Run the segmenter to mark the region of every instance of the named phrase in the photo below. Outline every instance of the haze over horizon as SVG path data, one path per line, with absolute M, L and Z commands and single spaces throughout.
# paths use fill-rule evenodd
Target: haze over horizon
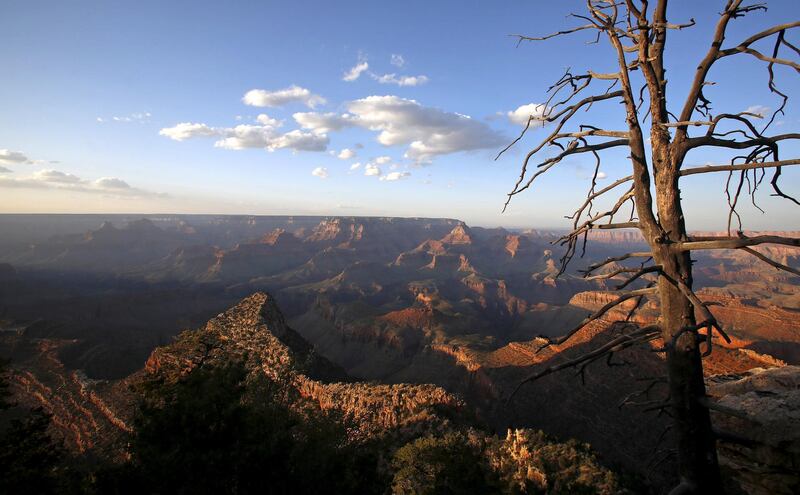
M 594 165 L 593 159 L 567 159 L 500 214 L 506 195 L 516 181 L 523 156 L 549 129 L 537 129 L 496 162 L 494 156 L 518 135 L 528 117 L 546 98 L 545 92 L 567 66 L 598 69 L 605 46 L 588 44 L 589 34 L 518 46 L 511 34 L 541 35 L 577 24 L 562 14 L 581 9 L 582 4 L 510 1 L 502 8 L 480 2 L 407 2 L 387 13 L 385 6 L 372 3 L 320 4 L 313 2 L 141 2 L 127 4 L 96 1 L 70 2 L 6 2 L 0 9 L 0 21 L 6 41 L 0 48 L 4 70 L 0 97 L 0 213 L 217 214 L 439 217 L 460 219 L 473 226 L 566 228 L 566 215 L 585 198 Z M 763 64 L 756 59 L 717 64 L 709 77 L 718 84 L 708 89 L 716 111 L 771 113 L 781 102 L 769 93 Z M 688 228 L 694 230 L 723 230 L 727 219 L 724 175 L 688 177 L 682 185 Z M 700 57 L 691 48 L 709 43 L 707 29 L 688 29 L 670 33 L 672 47 L 667 59 L 670 88 L 678 105 Z M 800 230 L 800 217 L 782 200 L 771 197 L 765 189 L 757 198 L 766 215 L 749 205 L 741 210 L 745 229 Z M 732 23 L 726 39 L 736 43 L 752 32 L 796 15 L 795 1 L 770 1 L 769 10 Z M 719 6 L 677 1 L 672 16 L 707 26 L 716 20 Z M 611 151 L 601 170 L 601 185 L 630 173 L 627 157 Z M 685 166 L 728 163 L 733 154 L 690 153 Z M 623 113 L 608 103 L 596 126 L 619 129 Z M 774 126 L 795 127 L 800 117 L 792 99 Z M 785 192 L 797 193 L 800 171 L 784 170 Z M 775 67 L 777 82 L 791 86 L 792 69 Z M 786 143 L 784 153 L 795 156 L 798 145 Z

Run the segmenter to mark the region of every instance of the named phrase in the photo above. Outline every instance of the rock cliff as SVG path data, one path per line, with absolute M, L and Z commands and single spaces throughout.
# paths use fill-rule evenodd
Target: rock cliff
M 783 494 L 800 494 L 800 389 L 800 366 L 786 366 L 767 369 L 756 368 L 745 373 L 712 377 L 709 381 L 708 392 L 722 409 L 713 413 L 714 426 L 724 433 L 718 448 L 721 465 L 730 472 L 743 490 L 750 495 Z

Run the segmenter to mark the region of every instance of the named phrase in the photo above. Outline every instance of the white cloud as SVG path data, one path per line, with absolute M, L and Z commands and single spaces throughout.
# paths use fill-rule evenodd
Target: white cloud
M 59 183 L 75 184 L 83 182 L 80 178 L 72 174 L 50 169 L 36 171 L 32 177 L 35 180 L 46 182 Z
M 410 176 L 411 174 L 408 172 L 392 172 L 380 177 L 379 180 L 384 181 L 396 181 Z
M 530 117 L 533 117 L 534 121 L 539 121 L 543 118 L 546 107 L 544 104 L 529 103 L 531 104 L 523 105 L 512 111 L 507 112 L 508 119 L 512 123 L 525 126 L 528 122 Z
M 323 133 L 309 133 L 298 130 L 294 130 L 281 135 L 276 129 L 283 123 L 262 113 L 258 119 L 264 125 L 242 124 L 229 128 L 214 128 L 205 124 L 193 123 L 182 123 L 170 128 L 161 129 L 160 134 L 174 140 L 179 141 L 197 137 L 221 137 L 213 145 L 218 148 L 237 150 L 256 148 L 262 148 L 272 151 L 286 148 L 298 151 L 324 151 L 328 147 L 329 137 Z
M 97 120 L 99 122 L 113 122 L 130 123 L 132 122 L 145 123 L 149 122 L 152 115 L 150 112 L 136 112 L 131 114 L 123 116 L 113 116 L 110 118 L 106 118 L 98 117 Z
M 283 122 L 277 119 L 274 119 L 266 114 L 262 113 L 256 117 L 256 121 L 265 126 L 268 126 L 276 128 L 282 126 Z
M 397 67 L 403 67 L 405 64 L 405 60 L 403 56 L 399 54 L 392 54 L 390 59 L 390 63 L 393 65 Z
M 364 71 L 368 70 L 369 66 L 368 62 L 364 58 L 359 57 L 359 62 L 355 66 L 350 69 L 342 76 L 342 80 L 348 82 L 352 82 L 357 80 Z
M 394 73 L 380 75 L 376 74 L 371 74 L 372 77 L 378 82 L 382 84 L 395 84 L 399 86 L 416 86 L 424 84 L 428 82 L 428 77 L 424 75 L 412 76 L 399 76 Z
M 19 163 L 25 163 L 30 161 L 28 157 L 23 153 L 18 151 L 14 151 L 6 149 L 0 149 L 0 163 L 14 164 Z
M 358 127 L 377 132 L 377 141 L 386 146 L 407 146 L 404 156 L 420 164 L 427 163 L 437 156 L 451 153 L 491 148 L 504 144 L 508 140 L 502 134 L 494 130 L 485 122 L 472 119 L 468 116 L 424 106 L 413 100 L 387 95 L 368 97 L 346 103 L 347 113 L 296 112 L 292 116 L 300 128 L 281 134 L 276 130 L 284 123 L 263 113 L 257 117 L 258 124 L 241 124 L 234 127 L 212 127 L 206 124 L 186 122 L 160 130 L 160 134 L 176 141 L 181 141 L 197 137 L 217 137 L 216 147 L 228 149 L 263 148 L 271 151 L 286 148 L 298 151 L 327 151 L 330 140 L 327 134 L 350 127 Z M 356 156 L 354 149 L 363 148 L 359 143 L 351 149 L 340 150 L 341 159 L 350 159 Z M 391 157 L 379 158 L 373 165 L 389 164 Z
M 183 122 L 169 128 L 163 128 L 158 132 L 161 135 L 177 141 L 183 141 L 187 139 L 198 137 L 206 137 L 218 135 L 218 131 L 203 123 L 197 123 Z
M 320 133 L 325 134 L 329 132 L 341 130 L 354 124 L 351 115 L 347 114 L 340 115 L 333 113 L 298 112 L 293 114 L 293 118 L 302 128 L 311 130 L 316 133 Z
M 7 173 L 12 173 L 13 171 L 5 167 L 1 166 L 0 167 L 0 173 L 4 174 Z
M 346 148 L 344 149 L 343 149 L 338 153 L 337 157 L 342 160 L 349 160 L 355 157 L 356 157 L 356 152 L 353 150 Z
M 269 91 L 261 89 L 253 89 L 249 91 L 243 96 L 242 101 L 247 105 L 259 107 L 275 107 L 294 102 L 299 102 L 313 109 L 318 105 L 325 104 L 326 100 L 321 96 L 314 94 L 309 90 L 296 85 L 292 85 L 284 89 L 273 91 Z
M 386 180 L 382 174 L 382 166 L 390 163 L 392 159 L 388 156 L 383 155 L 375 158 L 368 162 L 364 166 L 364 175 L 369 176 L 380 176 L 381 180 Z M 361 163 L 356 163 L 351 166 L 351 171 L 358 169 L 361 165 Z M 398 164 L 392 164 L 389 168 L 393 170 L 398 168 Z M 387 180 L 398 180 L 393 178 Z
M 95 186 L 103 189 L 118 190 L 124 190 L 131 189 L 131 186 L 126 182 L 118 178 L 110 177 L 103 177 L 94 181 Z
M 598 180 L 602 180 L 607 178 L 607 174 L 605 172 L 599 171 L 601 172 L 598 172 L 596 177 Z
M 744 112 L 759 115 L 762 119 L 769 114 L 771 110 L 770 108 L 762 105 L 753 105 L 745 109 Z
M 252 148 L 267 148 L 275 137 L 275 128 L 272 126 L 265 126 L 245 124 L 241 124 L 231 128 L 217 130 L 217 135 L 225 137 L 213 143 L 215 147 L 234 150 L 238 150 Z
M 328 178 L 329 175 L 328 170 L 326 167 L 317 167 L 310 173 L 314 176 L 324 179 Z
M 329 143 L 328 135 L 311 133 L 305 133 L 300 130 L 293 130 L 278 137 L 270 142 L 266 149 L 272 151 L 279 149 L 287 148 L 297 151 L 325 151 Z
M 475 120 L 463 115 L 421 105 L 416 101 L 389 95 L 385 96 L 371 96 L 348 103 L 348 111 L 354 115 L 356 125 L 379 132 L 377 141 L 385 146 L 408 145 L 405 156 L 420 163 L 428 162 L 437 155 L 496 147 L 506 142 L 507 138 L 491 128 L 484 122 Z
M 42 189 L 53 189 L 87 193 L 103 194 L 112 196 L 138 198 L 143 197 L 165 197 L 165 194 L 151 192 L 132 187 L 122 179 L 111 177 L 105 177 L 94 180 L 83 179 L 73 174 L 51 169 L 37 171 L 29 177 L 18 178 L 0 177 L 0 187 L 11 188 Z

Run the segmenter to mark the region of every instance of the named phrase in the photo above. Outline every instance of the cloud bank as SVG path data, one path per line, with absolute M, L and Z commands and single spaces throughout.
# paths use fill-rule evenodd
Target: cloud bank
M 299 128 L 284 133 L 277 131 L 284 123 L 263 113 L 257 117 L 257 124 L 241 124 L 234 127 L 213 127 L 204 123 L 184 122 L 160 130 L 161 135 L 177 141 L 201 137 L 218 137 L 214 147 L 236 150 L 252 148 L 263 148 L 268 150 L 289 149 L 296 151 L 327 151 L 330 140 L 328 134 L 355 127 L 377 133 L 376 142 L 388 147 L 405 146 L 404 157 L 420 164 L 430 163 L 435 157 L 460 152 L 496 148 L 507 142 L 507 138 L 484 122 L 461 114 L 423 105 L 414 100 L 392 95 L 374 95 L 344 103 L 345 112 L 296 112 L 291 115 Z M 303 101 L 309 104 L 314 95 L 309 90 L 293 86 L 284 90 L 269 92 L 254 89 L 244 96 L 245 103 L 265 106 L 282 104 L 288 101 Z M 528 105 L 509 113 L 509 118 L 516 118 L 531 111 Z M 337 156 L 346 161 L 357 155 L 353 150 L 345 148 Z
M 248 124 L 241 124 L 234 127 L 215 128 L 203 123 L 180 123 L 173 127 L 160 129 L 159 135 L 178 141 L 201 137 L 220 137 L 213 145 L 218 148 L 237 150 L 256 148 L 261 148 L 271 151 L 282 149 L 290 149 L 296 151 L 325 151 L 329 143 L 329 137 L 323 133 L 313 133 L 294 130 L 283 134 L 277 130 L 283 123 L 264 114 L 260 114 L 258 118 L 262 125 Z
M 30 162 L 29 158 L 23 153 L 19 151 L 14 151 L 6 149 L 0 149 L 0 163 L 13 164 L 26 163 Z
M 86 193 L 104 194 L 109 196 L 135 198 L 156 197 L 167 197 L 162 193 L 155 193 L 130 186 L 126 181 L 113 177 L 104 177 L 94 180 L 83 179 L 73 174 L 51 169 L 38 171 L 27 177 L 16 178 L 0 176 L 0 188 L 54 189 Z

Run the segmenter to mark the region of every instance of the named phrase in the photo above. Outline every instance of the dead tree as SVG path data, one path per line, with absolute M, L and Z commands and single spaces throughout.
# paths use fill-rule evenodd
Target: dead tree
M 800 70 L 797 60 L 800 50 L 786 38 L 790 31 L 800 26 L 800 20 L 774 26 L 738 42 L 728 43 L 725 37 L 729 22 L 767 8 L 764 4 L 743 5 L 743 0 L 728 0 L 713 31 L 711 42 L 698 64 L 690 87 L 679 108 L 668 105 L 665 60 L 669 31 L 694 27 L 694 19 L 678 24 L 668 21 L 668 0 L 659 0 L 650 6 L 648 0 L 586 0 L 587 13 L 570 15 L 582 25 L 542 37 L 515 36 L 521 44 L 585 31 L 593 33 L 590 43 L 608 41 L 617 71 L 609 73 L 568 71 L 551 87 L 541 115 L 531 116 L 521 134 L 501 154 L 520 141 L 532 126 L 549 124 L 549 135 L 525 155 L 519 178 L 505 203 L 532 186 L 536 179 L 570 156 L 588 155 L 595 160 L 595 172 L 587 198 L 571 216 L 574 229 L 560 240 L 567 249 L 561 261 L 561 274 L 579 249 L 583 252 L 589 232 L 595 229 L 638 228 L 649 246 L 649 251 L 625 254 L 588 267 L 584 275 L 608 278 L 627 272 L 630 276 L 624 286 L 636 279 L 652 281 L 646 288 L 625 292 L 556 342 L 565 342 L 590 320 L 598 318 L 623 301 L 634 298 L 638 304 L 651 294 L 659 299 L 661 315 L 657 323 L 623 335 L 585 355 L 529 376 L 521 384 L 566 367 L 577 367 L 627 347 L 658 338 L 664 343 L 673 431 L 676 437 L 680 483 L 672 493 L 721 493 L 715 434 L 712 428 L 703 377 L 701 346 L 705 345 L 704 356 L 711 351 L 712 332 L 729 339 L 708 308 L 693 291 L 691 251 L 713 249 L 740 249 L 777 268 L 798 273 L 751 248 L 766 243 L 800 246 L 800 239 L 775 236 L 745 236 L 736 207 L 743 195 L 749 195 L 756 208 L 756 192 L 769 174 L 772 195 L 800 205 L 779 187 L 782 168 L 800 164 L 800 159 L 782 159 L 779 154 L 783 142 L 800 139 L 799 133 L 769 134 L 769 130 L 778 115 L 783 114 L 788 98 L 776 82 L 776 68 L 783 66 L 793 75 Z M 768 91 L 780 100 L 780 106 L 770 117 L 746 112 L 714 113 L 707 95 L 708 73 L 719 60 L 753 57 L 765 65 Z M 691 175 L 727 173 L 728 236 L 692 237 L 686 230 L 680 192 L 680 180 Z M 627 150 L 632 173 L 597 190 L 597 179 L 603 151 L 616 148 Z M 576 120 L 614 102 L 624 105 L 625 119 L 618 130 L 604 129 Z M 704 147 L 713 147 L 735 156 L 729 163 L 683 169 L 686 154 Z M 624 268 L 600 275 L 593 275 L 609 264 L 631 258 L 643 260 L 640 268 Z M 621 188 L 625 190 L 606 211 L 593 212 L 594 203 Z M 632 203 L 631 215 L 618 222 L 625 204 Z M 542 157 L 544 149 L 558 149 L 551 157 Z M 763 117 L 766 124 L 759 128 L 755 119 Z

